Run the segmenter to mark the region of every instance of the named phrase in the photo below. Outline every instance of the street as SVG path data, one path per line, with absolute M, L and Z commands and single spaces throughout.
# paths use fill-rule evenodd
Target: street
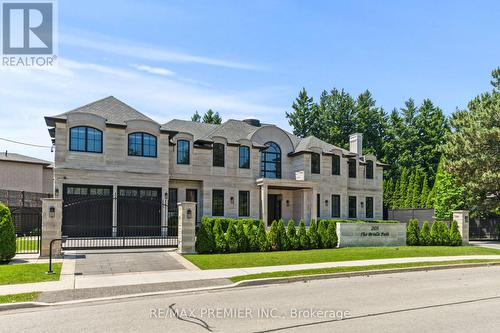
M 500 326 L 500 266 L 479 268 L 393 274 L 364 277 L 344 278 L 275 285 L 231 289 L 176 295 L 167 295 L 11 311 L 0 313 L 3 332 L 138 332 L 282 332 L 286 331 L 303 332 L 452 332 L 497 332 Z

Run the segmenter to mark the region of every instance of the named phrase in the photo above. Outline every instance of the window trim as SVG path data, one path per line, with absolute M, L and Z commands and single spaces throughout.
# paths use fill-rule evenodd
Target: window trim
M 357 178 L 357 160 L 352 158 L 348 160 L 348 178 Z M 352 169 L 351 168 L 352 163 L 354 166 L 354 174 L 351 173 Z
M 218 189 L 212 189 L 212 216 L 224 216 L 225 209 L 224 205 L 225 207 L 224 199 L 225 201 L 225 195 L 224 190 Z M 222 194 L 222 210 L 221 214 L 215 214 L 215 200 L 214 200 L 216 192 L 220 194 L 221 192 Z
M 214 143 L 212 148 L 213 162 L 212 166 L 217 167 L 225 167 L 225 145 L 221 143 Z M 216 155 L 216 147 L 219 147 L 217 148 L 222 150 L 219 152 L 223 155 L 221 156 L 217 156 Z M 221 161 L 220 159 L 222 157 Z
M 341 216 L 341 195 L 339 194 L 332 194 L 331 197 L 331 217 L 334 218 L 340 218 Z M 334 202 L 337 201 L 333 199 L 336 198 L 338 198 L 338 214 L 334 214 L 334 206 L 335 208 Z
M 246 191 L 244 190 L 238 192 L 238 216 L 241 217 L 249 217 L 250 215 L 250 191 Z M 244 193 L 246 194 L 247 201 L 246 206 L 246 214 L 242 214 L 241 211 L 241 206 L 242 208 L 241 202 L 241 198 L 242 198 L 241 194 Z
M 176 155 L 176 160 L 178 165 L 190 165 L 190 141 L 185 139 L 179 139 L 177 140 Z M 187 155 L 188 153 L 187 163 L 180 163 L 179 160 L 179 143 L 182 142 L 186 142 L 187 144 Z
M 339 155 L 335 154 L 333 155 L 332 156 L 332 175 L 341 175 L 341 158 Z M 335 169 L 334 167 L 335 165 Z M 334 172 L 335 171 L 337 172 Z
M 69 128 L 69 151 L 76 152 L 94 153 L 98 154 L 102 154 L 103 152 L 103 139 L 104 141 L 103 131 L 100 130 L 94 127 L 88 126 L 83 126 L 76 126 Z M 84 128 L 85 130 L 84 138 L 85 146 L 84 150 L 74 149 L 72 147 L 72 130 L 76 129 L 78 128 Z M 92 129 L 100 133 L 101 138 L 100 143 L 99 151 L 89 151 L 88 148 L 88 129 Z
M 146 132 L 132 132 L 134 133 L 129 133 L 127 137 L 128 138 L 128 142 L 127 149 L 128 156 L 142 157 L 153 158 L 157 158 L 158 156 L 158 140 L 156 136 Z M 130 139 L 131 135 L 135 135 L 136 134 L 140 134 L 141 136 L 140 142 L 141 146 L 141 154 L 131 154 L 130 149 Z M 155 154 L 153 155 L 146 155 L 144 154 L 145 150 L 145 143 L 144 139 L 145 135 L 147 135 L 153 138 L 154 138 L 155 148 Z
M 314 174 L 321 174 L 321 155 L 318 153 L 313 153 L 315 152 L 311 153 L 311 173 Z M 315 158 L 317 158 L 317 165 L 315 165 Z
M 250 156 L 251 158 L 250 153 L 250 147 L 248 146 L 243 145 L 239 147 L 239 168 L 244 169 L 250 169 Z M 248 153 L 248 158 L 247 163 L 248 165 L 246 166 L 242 165 L 241 161 L 242 157 L 242 149 L 245 149 Z
M 373 161 L 369 160 L 367 160 L 366 163 L 366 170 L 365 175 L 366 179 L 374 179 L 374 165 Z M 370 178 L 369 175 L 369 169 L 370 171 Z

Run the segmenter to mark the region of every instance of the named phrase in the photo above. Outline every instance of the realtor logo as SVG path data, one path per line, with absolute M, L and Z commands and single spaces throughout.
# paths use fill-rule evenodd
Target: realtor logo
M 42 1 L 38 2 L 32 0 L 31 2 L 3 1 L 2 6 L 2 41 L 3 59 L 2 64 L 8 66 L 42 66 L 47 65 L 51 66 L 56 57 L 54 54 L 54 34 L 55 30 L 54 19 L 54 5 L 53 1 Z M 39 55 L 39 57 L 27 57 L 24 55 Z

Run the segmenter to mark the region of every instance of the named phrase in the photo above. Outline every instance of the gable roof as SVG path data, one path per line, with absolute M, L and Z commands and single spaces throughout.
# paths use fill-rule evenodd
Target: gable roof
M 195 141 L 205 136 L 210 132 L 221 125 L 216 124 L 212 124 L 190 121 L 174 119 L 166 123 L 161 126 L 161 130 L 176 132 L 184 132 L 189 133 L 193 135 Z
M 326 142 L 313 136 L 309 136 L 300 140 L 299 144 L 295 148 L 294 154 L 305 152 L 310 152 L 314 151 L 310 148 L 316 147 L 314 148 L 320 148 L 324 152 L 332 152 L 332 150 L 340 150 L 344 154 L 349 154 L 350 152 L 346 150 Z
M 52 162 L 32 157 L 15 153 L 10 153 L 6 151 L 7 152 L 4 152 L 0 153 L 0 161 L 19 162 L 23 163 L 38 164 L 45 166 L 48 166 L 52 164 Z
M 48 126 L 54 127 L 57 120 L 65 121 L 67 119 L 67 115 L 73 113 L 88 113 L 100 116 L 105 118 L 107 124 L 126 126 L 126 121 L 133 120 L 140 120 L 155 121 L 123 102 L 112 96 L 110 96 L 58 115 L 50 117 L 45 117 L 47 125 Z

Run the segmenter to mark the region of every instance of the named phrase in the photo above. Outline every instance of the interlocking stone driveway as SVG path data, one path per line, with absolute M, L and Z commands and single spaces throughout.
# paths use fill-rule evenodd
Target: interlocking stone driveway
M 137 272 L 173 270 L 186 269 L 176 259 L 170 256 L 168 252 L 173 250 L 157 249 L 114 249 L 112 250 L 81 250 L 77 251 L 76 256 L 75 274 L 80 275 L 113 274 Z

